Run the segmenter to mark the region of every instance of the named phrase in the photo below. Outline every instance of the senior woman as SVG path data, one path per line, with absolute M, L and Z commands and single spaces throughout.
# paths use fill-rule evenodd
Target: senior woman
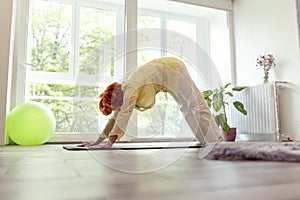
M 104 129 L 95 142 L 81 144 L 78 146 L 86 146 L 90 148 L 110 148 L 116 140 L 120 139 L 124 134 L 131 115 L 134 109 L 141 111 L 149 109 L 155 104 L 155 97 L 158 92 L 168 92 L 175 100 L 178 104 L 183 115 L 198 141 L 202 144 L 209 142 L 215 142 L 219 140 L 220 136 L 219 130 L 213 118 L 210 110 L 206 102 L 201 93 L 191 78 L 184 63 L 179 59 L 172 57 L 164 57 L 153 60 L 139 67 L 121 84 L 116 82 L 109 85 L 100 96 L 99 109 L 105 115 L 109 115 L 114 112 L 108 122 Z M 100 143 L 107 138 L 109 140 L 105 143 Z

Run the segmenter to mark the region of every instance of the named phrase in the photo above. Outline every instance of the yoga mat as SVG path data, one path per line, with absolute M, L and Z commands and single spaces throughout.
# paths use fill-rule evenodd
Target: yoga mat
M 167 149 L 186 148 L 200 148 L 206 146 L 197 142 L 149 142 L 143 142 L 141 143 L 116 143 L 110 148 L 93 148 L 72 146 L 64 146 L 62 147 L 66 150 L 73 151 L 102 150 L 138 150 L 157 149 Z

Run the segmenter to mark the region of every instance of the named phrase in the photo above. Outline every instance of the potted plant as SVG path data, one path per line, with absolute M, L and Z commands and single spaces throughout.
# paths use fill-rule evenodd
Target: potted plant
M 238 111 L 244 115 L 247 115 L 247 112 L 244 107 L 243 103 L 242 103 L 238 101 L 230 101 L 230 100 L 233 96 L 233 92 L 238 92 L 243 90 L 247 87 L 233 87 L 230 91 L 229 86 L 232 84 L 230 83 L 227 84 L 219 87 L 213 90 L 209 90 L 203 91 L 203 95 L 209 107 L 213 109 L 214 113 L 214 118 L 218 126 L 222 128 L 223 135 L 223 139 L 226 141 L 234 141 L 236 136 L 236 127 L 231 127 L 228 123 L 227 113 L 229 104 L 233 104 L 234 108 Z

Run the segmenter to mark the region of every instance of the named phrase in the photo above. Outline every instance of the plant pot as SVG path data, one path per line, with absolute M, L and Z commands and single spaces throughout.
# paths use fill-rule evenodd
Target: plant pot
M 222 131 L 222 136 L 224 141 L 231 142 L 235 141 L 236 137 L 236 128 L 230 128 L 230 131 L 226 133 L 227 132 Z

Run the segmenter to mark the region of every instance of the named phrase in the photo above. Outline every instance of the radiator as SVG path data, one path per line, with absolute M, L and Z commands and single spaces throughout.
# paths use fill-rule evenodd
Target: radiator
M 281 82 L 273 82 L 246 88 L 240 92 L 236 92 L 234 95 L 234 99 L 242 102 L 244 105 L 248 113 L 246 116 L 241 114 L 233 108 L 231 108 L 230 122 L 232 126 L 237 127 L 237 138 L 241 140 L 263 140 L 278 141 L 280 137 L 279 105 L 279 99 L 278 90 L 281 85 Z

